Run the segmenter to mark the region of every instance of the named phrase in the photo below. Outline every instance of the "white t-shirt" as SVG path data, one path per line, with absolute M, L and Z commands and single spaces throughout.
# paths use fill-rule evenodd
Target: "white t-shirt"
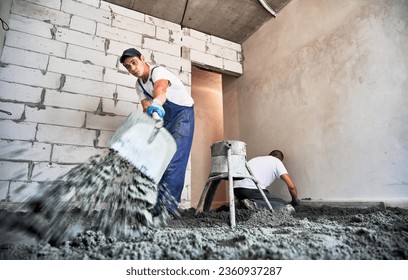
M 139 79 L 142 84 L 144 89 L 153 97 L 153 85 L 149 78 L 152 78 L 153 82 L 155 82 L 162 79 L 170 81 L 169 87 L 166 92 L 166 97 L 169 101 L 178 105 L 190 107 L 194 104 L 192 97 L 188 94 L 185 87 L 180 79 L 174 74 L 172 72 L 161 66 L 159 66 L 154 69 L 152 75 L 152 70 L 156 65 L 150 65 L 150 72 L 149 77 L 146 83 Z M 145 95 L 143 90 L 137 81 L 136 83 L 136 90 L 140 99 L 151 98 L 147 95 Z
M 248 165 L 252 172 L 254 176 L 259 182 L 261 188 L 264 189 L 268 187 L 276 178 L 280 178 L 281 175 L 288 173 L 282 162 L 278 158 L 271 156 L 259 156 L 261 157 L 256 157 L 248 161 Z M 255 183 L 250 179 L 246 178 L 241 180 L 234 180 L 234 187 L 253 189 L 257 189 Z

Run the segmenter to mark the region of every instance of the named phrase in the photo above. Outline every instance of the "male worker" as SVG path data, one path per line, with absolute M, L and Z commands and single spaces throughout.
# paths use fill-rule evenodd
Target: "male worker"
M 140 98 L 143 109 L 148 115 L 158 117 L 164 121 L 163 125 L 175 139 L 177 147 L 176 152 L 163 175 L 160 184 L 165 184 L 176 201 L 166 205 L 168 211 L 173 214 L 177 214 L 177 205 L 180 201 L 183 189 L 187 164 L 192 144 L 194 129 L 194 102 L 191 96 L 187 92 L 181 80 L 171 72 L 162 66 L 150 65 L 146 62 L 145 58 L 137 49 L 130 48 L 125 50 L 120 58 L 120 61 L 128 71 L 131 74 L 137 77 L 136 90 Z M 158 199 L 160 201 L 164 194 L 160 193 Z
M 248 161 L 248 165 L 254 176 L 274 209 L 275 210 L 279 210 L 285 208 L 286 201 L 282 199 L 273 196 L 266 188 L 277 178 L 281 178 L 286 184 L 292 199 L 290 204 L 293 206 L 299 205 L 297 189 L 282 162 L 284 157 L 283 153 L 278 150 L 274 150 L 267 156 L 255 157 Z M 250 179 L 243 179 L 241 180 L 234 180 L 234 194 L 243 206 L 244 208 L 255 209 L 268 207 L 254 181 Z

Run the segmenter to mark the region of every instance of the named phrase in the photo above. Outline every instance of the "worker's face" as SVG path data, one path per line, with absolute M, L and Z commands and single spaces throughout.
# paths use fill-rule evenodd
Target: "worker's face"
M 140 57 L 142 58 L 139 58 L 135 56 L 136 57 L 128 57 L 124 60 L 123 64 L 124 66 L 128 71 L 130 73 L 138 78 L 143 76 L 145 68 L 145 62 L 143 56 Z

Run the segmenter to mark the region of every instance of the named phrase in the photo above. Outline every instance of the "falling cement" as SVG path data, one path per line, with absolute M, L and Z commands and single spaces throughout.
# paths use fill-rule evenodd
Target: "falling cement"
M 123 238 L 114 238 L 90 227 L 60 246 L 52 246 L 48 244 L 28 241 L 10 244 L 3 244 L 0 248 L 0 259 L 44 259 L 48 260 L 65 259 L 131 259 L 170 260 L 179 259 L 194 260 L 221 259 L 225 260 L 246 259 L 339 259 L 343 260 L 372 259 L 408 259 L 408 209 L 378 207 L 362 208 L 345 208 L 325 206 L 318 207 L 305 204 L 296 208 L 295 214 L 274 213 L 264 210 L 250 210 L 236 209 L 237 228 L 233 230 L 228 226 L 229 218 L 228 206 L 214 211 L 202 213 L 195 217 L 195 208 L 182 211 L 179 218 L 170 220 L 166 227 L 150 228 L 137 237 Z M 76 213 L 70 213 L 74 219 Z
M 114 238 L 123 238 L 136 237 L 149 228 L 159 227 L 166 224 L 170 216 L 164 206 L 172 197 L 166 194 L 153 212 L 153 208 L 156 204 L 158 191 L 160 190 L 168 194 L 165 187 L 155 183 L 112 150 L 105 156 L 99 155 L 92 157 L 86 162 L 74 168 L 63 177 L 42 188 L 43 192 L 38 194 L 23 205 L 24 212 L 1 212 L 0 243 L 14 242 L 16 238 L 26 237 L 55 245 L 59 245 L 80 233 L 87 227 L 91 226 L 95 230 Z

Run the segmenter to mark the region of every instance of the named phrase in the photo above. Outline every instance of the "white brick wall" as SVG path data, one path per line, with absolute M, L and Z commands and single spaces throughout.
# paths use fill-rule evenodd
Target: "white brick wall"
M 2 110 L 4 112 L 9 112 L 6 114 L 4 114 L 3 118 L 5 119 L 9 119 L 18 120 L 22 118 L 24 110 L 24 104 L 19 104 L 6 102 L 2 102 L 1 104 L 0 102 L 0 110 Z
M 36 140 L 47 143 L 66 144 L 76 145 L 81 146 L 93 146 L 94 141 L 96 138 L 96 131 L 81 128 L 77 128 L 61 126 L 44 124 L 39 124 L 36 137 Z
M 25 141 L 10 141 L 0 140 L 0 159 L 4 159 L 6 160 L 10 159 L 17 160 L 30 160 L 34 158 L 38 161 L 49 161 L 51 153 L 51 144 L 37 143 L 38 142 L 33 143 Z
M 2 58 L 2 62 L 16 65 L 23 66 L 29 68 L 33 68 L 41 70 L 45 70 L 47 68 L 48 60 L 49 56 L 44 54 L 39 53 L 5 46 L 3 50 Z
M 96 22 L 85 18 L 73 15 L 71 18 L 70 25 L 70 29 L 76 30 L 79 31 L 90 34 L 95 34 L 96 28 Z
M 50 38 L 46 38 L 25 33 L 11 30 L 9 30 L 6 35 L 5 45 L 8 46 L 28 50 L 55 56 L 64 57 L 65 55 L 67 45 L 65 43 L 56 41 Z
M 26 121 L 28 122 L 48 124 L 53 124 L 67 126 L 79 127 L 83 126 L 85 119 L 85 112 L 82 112 L 74 110 L 63 109 L 57 108 L 47 107 L 43 109 L 34 108 L 27 106 L 25 112 Z
M 9 186 L 10 182 L 8 181 L 0 181 L 0 202 L 2 202 L 7 201 L 8 197 Z
M 81 94 L 74 94 L 53 90 L 46 90 L 43 103 L 44 105 L 49 106 L 63 108 L 93 112 L 97 110 L 101 99 L 97 97 L 89 96 Z
M 109 84 L 97 81 L 90 80 L 76 77 L 66 76 L 65 78 L 65 82 L 62 88 L 64 91 L 72 93 L 77 93 L 94 96 L 101 97 L 113 98 L 115 91 L 116 85 L 112 84 Z
M 107 149 L 99 149 L 91 147 L 83 147 L 67 145 L 55 145 L 53 150 L 52 161 L 57 163 L 59 162 L 79 164 L 84 162 L 92 156 L 99 154 L 103 155 L 107 153 Z
M 9 24 L 10 29 L 13 30 L 19 31 L 33 35 L 34 35 L 50 39 L 52 38 L 52 36 L 51 30 L 54 26 L 50 23 L 37 20 L 30 18 L 28 18 L 14 14 L 11 14 Z
M 0 120 L 0 139 L 24 140 L 34 140 L 35 138 L 36 128 L 37 124 L 33 123 L 23 122 L 16 122 L 9 120 Z
M 12 202 L 20 202 L 18 203 L 24 202 L 28 200 L 32 197 L 39 193 L 40 189 L 41 189 L 42 185 L 36 182 L 20 181 L 12 181 L 11 183 L 10 181 L 9 196 L 9 201 Z
M 19 202 L 36 193 L 42 181 L 54 180 L 93 155 L 107 153 L 107 141 L 132 111 L 141 110 L 134 88 L 136 80 L 118 61 L 123 50 L 130 47 L 137 47 L 150 63 L 162 65 L 180 77 L 190 94 L 191 91 L 191 64 L 204 65 L 218 71 L 238 75 L 242 73 L 242 57 L 240 45 L 169 22 L 137 12 L 100 0 L 13 0 L 9 22 L 10 30 L 6 32 L 0 70 L 0 201 Z M 188 206 L 191 195 L 189 191 L 191 168 L 189 164 L 183 196 L 183 204 Z
M 37 3 L 31 3 L 27 1 L 21 0 L 14 0 L 12 6 L 12 13 L 15 14 L 42 21 L 46 21 L 52 23 L 50 24 L 55 24 L 63 26 L 68 26 L 70 19 L 70 14 L 60 11 L 56 10 L 59 6 L 52 7 L 55 9 L 52 9 L 42 5 L 37 5 Z
M 0 99 L 5 100 L 11 100 L 15 102 L 20 102 L 37 103 L 41 102 L 42 88 L 22 85 L 18 84 L 0 81 Z
M 19 66 L 9 65 L 1 69 L 0 70 L 0 81 L 12 82 L 18 84 L 22 84 L 41 87 L 47 88 L 56 89 L 60 86 L 61 75 L 59 74 L 48 72 L 44 73 L 44 72 L 40 70 L 23 67 Z

